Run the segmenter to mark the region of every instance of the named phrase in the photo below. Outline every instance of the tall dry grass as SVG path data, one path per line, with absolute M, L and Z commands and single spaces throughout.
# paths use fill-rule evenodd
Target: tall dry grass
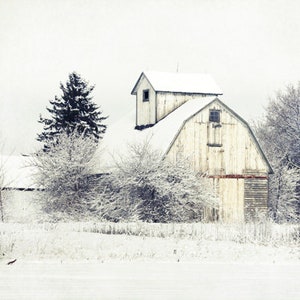
M 123 235 L 145 237 L 187 239 L 202 241 L 229 241 L 239 243 L 246 243 L 277 246 L 282 245 L 299 245 L 300 241 L 300 225 L 296 224 L 278 224 L 270 222 L 258 223 L 245 223 L 235 224 L 213 223 L 145 223 L 141 222 L 131 223 L 115 223 L 107 222 L 103 223 L 91 222 L 73 222 L 71 223 L 43 223 L 39 224 L 35 223 L 20 224 L 6 223 L 0 223 L 0 250 L 2 238 L 11 236 L 17 233 L 22 233 L 26 236 L 26 232 L 63 232 L 67 234 L 71 232 L 94 233 L 109 235 Z

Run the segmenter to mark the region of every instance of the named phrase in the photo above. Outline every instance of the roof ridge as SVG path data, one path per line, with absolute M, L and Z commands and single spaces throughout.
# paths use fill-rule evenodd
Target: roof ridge
M 219 95 L 223 95 L 223 93 L 211 75 L 207 73 L 191 73 L 171 72 L 149 71 L 143 71 L 139 77 L 131 93 L 135 94 L 140 81 L 145 78 L 156 92 L 162 92 L 187 93 L 194 94 Z

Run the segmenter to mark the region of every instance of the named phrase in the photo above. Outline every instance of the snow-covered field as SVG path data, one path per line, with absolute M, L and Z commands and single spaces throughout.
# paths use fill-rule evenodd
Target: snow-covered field
M 265 224 L 239 224 L 235 225 L 217 224 L 160 224 L 138 223 L 66 223 L 52 224 L 48 223 L 38 224 L 18 224 L 0 223 L 0 253 L 3 253 L 3 259 L 17 258 L 22 259 L 51 259 L 74 260 L 97 260 L 104 261 L 117 259 L 124 261 L 140 260 L 185 261 L 197 260 L 211 262 L 234 262 L 238 261 L 243 262 L 267 261 L 271 263 L 296 261 L 300 259 L 299 246 L 299 226 L 291 225 Z
M 299 227 L 273 224 L 261 225 L 257 224 L 237 225 L 215 224 L 103 224 L 99 223 L 37 224 L 2 224 L 0 226 L 0 299 L 184 299 L 300 299 L 300 274 Z M 14 264 L 6 265 L 12 259 L 18 259 Z
M 224 299 L 233 300 L 237 299 L 286 300 L 291 299 L 298 300 L 300 295 L 300 265 L 286 264 L 201 263 L 200 261 L 191 263 L 161 262 L 110 262 L 106 263 L 94 262 L 73 262 L 63 263 L 50 261 L 38 262 L 21 261 L 10 266 L 0 264 L 0 284 L 1 300 L 15 299 L 17 300 L 28 299 L 126 299 L 130 300 L 139 299 Z

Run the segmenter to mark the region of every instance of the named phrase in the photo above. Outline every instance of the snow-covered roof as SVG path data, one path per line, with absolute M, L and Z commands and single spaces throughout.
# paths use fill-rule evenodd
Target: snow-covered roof
M 108 170 L 113 162 L 113 157 L 127 153 L 128 145 L 142 142 L 147 140 L 155 150 L 160 150 L 164 154 L 166 153 L 170 145 L 183 124 L 188 119 L 206 106 L 216 98 L 215 96 L 208 96 L 206 97 L 200 97 L 197 99 L 190 100 L 183 104 L 153 126 L 143 130 L 136 130 L 135 127 L 135 110 L 134 110 L 122 118 L 114 124 L 108 127 L 101 145 L 101 170 Z
M 167 92 L 186 93 L 206 94 L 211 95 L 221 95 L 223 94 L 221 90 L 214 80 L 209 74 L 190 73 L 170 73 L 166 72 L 146 71 L 141 74 L 131 93 L 136 94 L 137 87 L 141 78 L 144 76 L 146 77 L 152 86 L 155 91 Z
M 32 189 L 37 187 L 34 184 L 33 178 L 33 174 L 35 173 L 34 167 L 30 166 L 31 162 L 31 158 L 26 156 L 18 155 L 10 155 L 8 156 L 4 155 L 0 155 L 0 171 L 3 175 L 3 183 L 1 183 L 2 187 L 8 188 L 19 189 Z

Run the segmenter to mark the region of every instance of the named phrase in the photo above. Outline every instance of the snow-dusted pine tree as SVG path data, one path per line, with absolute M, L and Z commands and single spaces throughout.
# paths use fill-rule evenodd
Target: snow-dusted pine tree
M 50 114 L 50 118 L 44 118 L 40 115 L 39 123 L 44 124 L 43 132 L 39 134 L 37 140 L 44 143 L 44 150 L 47 150 L 52 144 L 57 142 L 57 138 L 61 132 L 68 134 L 75 132 L 86 137 L 92 137 L 97 143 L 105 132 L 107 126 L 102 122 L 108 117 L 104 117 L 96 104 L 92 102 L 91 92 L 93 91 L 94 87 L 89 85 L 80 75 L 73 71 L 69 76 L 68 80 L 64 86 L 61 82 L 59 87 L 62 91 L 62 95 L 59 99 L 56 95 L 54 100 L 49 102 L 53 108 L 46 108 Z
M 266 109 L 266 115 L 263 121 L 256 126 L 256 133 L 259 139 L 260 143 L 270 162 L 275 174 L 271 176 L 270 185 L 270 195 L 271 215 L 277 222 L 282 222 L 299 218 L 300 210 L 300 82 L 298 86 L 288 86 L 284 92 L 278 92 L 276 98 L 270 100 L 268 107 Z

